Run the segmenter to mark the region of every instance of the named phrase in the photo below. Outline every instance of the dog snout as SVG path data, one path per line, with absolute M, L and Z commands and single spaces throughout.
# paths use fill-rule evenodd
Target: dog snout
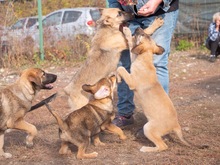
M 129 21 L 133 19 L 135 17 L 134 13 L 130 13 L 123 11 L 123 16 L 124 14 L 125 21 Z
M 56 81 L 57 77 L 57 75 L 53 74 L 51 74 L 47 73 L 46 76 L 47 81 L 50 83 L 52 83 Z
M 44 84 L 52 83 L 56 81 L 57 77 L 57 75 L 48 73 L 46 73 L 45 77 L 45 81 L 41 82 Z

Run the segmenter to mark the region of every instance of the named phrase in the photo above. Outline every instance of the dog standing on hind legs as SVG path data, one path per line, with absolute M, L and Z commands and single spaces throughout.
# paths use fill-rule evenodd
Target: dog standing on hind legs
M 119 62 L 120 57 L 123 50 L 128 49 L 128 45 L 126 40 L 123 34 L 119 29 L 122 24 L 128 21 L 133 19 L 134 15 L 131 14 L 116 8 L 110 8 L 101 10 L 101 18 L 97 22 L 97 31 L 95 35 L 92 40 L 91 47 L 87 58 L 69 84 L 64 88 L 60 90 L 56 93 L 37 104 L 31 107 L 31 111 L 42 106 L 46 103 L 48 103 L 58 97 L 65 96 L 68 100 L 72 110 L 78 109 L 85 105 L 89 102 L 89 97 L 92 95 L 82 90 L 82 85 L 86 83 L 90 84 L 94 84 L 100 79 L 107 76 L 111 73 L 115 71 Z M 147 34 L 151 34 L 163 24 L 163 18 L 156 18 L 152 25 L 145 29 L 144 30 Z
M 122 67 L 117 68 L 117 74 L 118 82 L 120 83 L 122 77 L 132 91 L 133 90 L 135 95 L 139 101 L 146 117 L 147 117 L 148 121 L 143 128 L 145 136 L 154 143 L 157 147 L 149 147 L 143 146 L 139 151 L 146 152 L 153 152 L 166 150 L 168 147 L 162 139 L 162 135 L 163 136 L 173 131 L 178 137 L 182 143 L 188 146 L 192 145 L 185 141 L 183 137 L 181 128 L 178 122 L 177 113 L 172 102 L 157 79 L 156 69 L 153 63 L 153 54 L 161 55 L 164 51 L 164 49 L 156 44 L 150 36 L 144 32 L 142 28 L 137 28 L 135 32 L 135 46 L 132 48 L 131 41 L 132 41 L 131 33 L 128 27 L 123 29 L 124 33 L 128 41 L 129 45 L 132 49 L 131 53 L 135 54 L 136 58 L 132 64 L 130 70 L 130 74 Z
M 125 140 L 126 137 L 121 129 L 110 122 L 114 119 L 113 104 L 113 90 L 115 86 L 116 82 L 116 78 L 117 77 L 113 76 L 109 78 L 104 78 L 100 80 L 94 85 L 83 85 L 82 87 L 84 91 L 89 92 L 94 95 L 94 100 L 89 102 L 88 104 L 77 110 L 69 114 L 67 118 L 63 121 L 60 117 L 56 112 L 52 111 L 48 104 L 46 104 L 47 108 L 56 119 L 58 123 L 60 131 L 60 137 L 62 141 L 61 147 L 59 151 L 60 154 L 68 154 L 72 152 L 68 148 L 69 143 L 75 144 L 78 148 L 77 158 L 80 159 L 91 158 L 95 158 L 98 154 L 95 152 L 88 154 L 85 153 L 86 149 L 92 137 L 95 145 L 104 145 L 99 138 L 99 134 L 102 130 L 107 131 L 111 133 L 117 134 L 121 140 Z

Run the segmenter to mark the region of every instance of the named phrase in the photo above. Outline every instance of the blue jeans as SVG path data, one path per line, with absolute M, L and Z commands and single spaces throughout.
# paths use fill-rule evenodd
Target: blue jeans
M 164 20 L 164 22 L 163 26 L 158 29 L 153 33 L 152 37 L 157 44 L 157 45 L 162 46 L 165 50 L 165 52 L 161 55 L 156 55 L 154 54 L 153 58 L 153 62 L 156 68 L 156 72 L 158 80 L 168 95 L 169 93 L 169 72 L 167 67 L 168 61 L 168 57 L 170 53 L 170 48 L 172 36 L 177 20 L 178 14 L 178 10 L 172 12 L 163 14 L 158 17 L 162 16 Z M 128 117 L 133 114 L 133 110 L 135 109 L 135 105 L 133 101 L 134 93 L 129 88 L 127 84 L 123 81 L 121 82 L 123 83 L 118 84 L 117 91 L 119 100 L 117 104 L 118 112 L 120 116 Z M 155 18 L 155 16 L 151 16 L 153 17 L 135 18 L 134 20 L 130 21 L 128 26 L 133 34 L 134 34 L 136 27 L 140 27 L 144 29 L 150 26 L 153 22 Z M 131 66 L 129 51 L 125 49 L 122 53 L 120 61 L 118 65 L 119 66 L 123 66 L 130 74 L 130 64 Z

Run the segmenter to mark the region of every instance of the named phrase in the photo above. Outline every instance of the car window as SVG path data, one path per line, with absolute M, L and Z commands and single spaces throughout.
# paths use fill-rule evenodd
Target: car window
M 92 18 L 92 20 L 96 22 L 99 18 L 100 20 L 101 15 L 99 10 L 97 9 L 93 10 L 90 10 L 90 14 Z
M 73 22 L 77 21 L 77 19 L 81 16 L 82 12 L 78 11 L 65 11 L 62 22 L 62 24 Z
M 26 19 L 22 19 L 20 20 L 19 20 L 11 26 L 11 29 L 23 29 L 24 24 Z
M 49 16 L 43 20 L 43 26 L 49 26 L 56 25 L 60 24 L 60 23 L 62 12 L 59 12 L 55 13 Z
M 38 22 L 38 18 L 29 18 L 28 22 L 27 23 L 26 28 L 30 28 L 32 26 L 37 22 Z

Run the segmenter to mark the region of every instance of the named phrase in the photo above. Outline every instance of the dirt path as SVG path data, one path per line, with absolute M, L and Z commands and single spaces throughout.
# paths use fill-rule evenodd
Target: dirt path
M 35 146 L 31 149 L 25 147 L 25 141 L 26 133 L 19 131 L 13 131 L 6 134 L 5 143 L 5 151 L 12 153 L 13 159 L 7 159 L 0 157 L 1 165 L 11 164 L 28 165 L 43 165 L 50 164 L 57 165 L 70 164 L 79 165 L 83 164 L 114 165 L 128 165 L 176 164 L 187 165 L 191 164 L 206 165 L 215 165 L 220 164 L 220 58 L 214 64 L 207 61 L 208 56 L 201 52 L 180 52 L 172 53 L 169 58 L 170 80 L 170 96 L 177 110 L 180 124 L 182 127 L 185 138 L 192 143 L 199 145 L 209 145 L 209 149 L 200 150 L 195 148 L 189 148 L 181 144 L 174 134 L 165 137 L 166 142 L 170 149 L 157 153 L 143 153 L 138 150 L 144 145 L 152 146 L 153 144 L 145 138 L 136 138 L 136 131 L 143 126 L 147 121 L 137 100 L 135 100 L 136 105 L 136 109 L 134 113 L 135 120 L 134 124 L 123 129 L 128 138 L 124 141 L 120 141 L 118 137 L 109 133 L 102 132 L 101 139 L 106 145 L 101 147 L 89 146 L 87 152 L 93 152 L 95 151 L 99 153 L 98 158 L 85 160 L 76 160 L 77 147 L 71 145 L 72 154 L 68 155 L 59 155 L 58 152 L 60 145 L 60 141 L 58 135 L 58 127 L 55 120 L 45 107 L 40 108 L 37 110 L 27 114 L 25 120 L 35 125 L 38 130 L 38 134 L 34 140 Z M 50 95 L 68 84 L 79 67 L 79 64 L 73 67 L 45 68 L 49 71 L 58 74 L 58 80 L 56 83 L 56 88 L 48 92 L 41 92 L 36 99 L 35 103 Z M 7 72 L 6 70 L 0 70 L 0 86 L 3 86 L 14 81 L 17 77 L 18 73 L 14 71 Z M 56 100 L 56 103 L 51 105 L 58 113 L 64 117 L 70 112 L 67 101 L 61 98 Z M 116 111 L 117 96 L 114 101 Z

